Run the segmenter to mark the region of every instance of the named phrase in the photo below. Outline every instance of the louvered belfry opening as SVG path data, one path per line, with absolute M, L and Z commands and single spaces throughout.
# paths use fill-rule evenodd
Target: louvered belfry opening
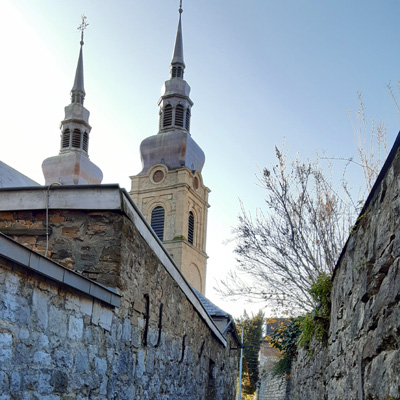
M 154 231 L 159 239 L 163 242 L 164 228 L 165 212 L 163 207 L 159 206 L 158 206 L 153 209 L 151 216 L 151 226 Z
M 182 78 L 183 78 L 183 68 L 179 66 L 178 68 L 177 66 L 177 77 Z
M 72 136 L 72 147 L 80 149 L 81 147 L 81 131 L 78 129 L 74 129 Z
M 173 78 L 177 78 L 175 77 L 182 78 L 183 78 L 183 68 L 180 66 L 176 67 L 175 65 L 173 68 L 172 66 L 171 77 Z
M 85 152 L 88 153 L 88 146 L 89 140 L 89 136 L 87 132 L 84 132 L 83 137 L 83 147 L 82 147 Z
M 62 135 L 62 148 L 68 148 L 70 145 L 70 129 L 66 128 L 68 129 L 65 129 Z
M 189 133 L 190 131 L 190 119 L 191 115 L 189 107 L 186 111 L 185 128 Z
M 190 211 L 189 213 L 188 226 L 188 242 L 193 245 L 194 241 L 194 217 L 193 212 Z
M 164 109 L 163 116 L 163 127 L 167 127 L 172 125 L 172 106 L 169 104 L 167 104 Z
M 175 112 L 175 126 L 183 127 L 184 123 L 184 107 L 180 104 L 179 103 L 176 107 Z

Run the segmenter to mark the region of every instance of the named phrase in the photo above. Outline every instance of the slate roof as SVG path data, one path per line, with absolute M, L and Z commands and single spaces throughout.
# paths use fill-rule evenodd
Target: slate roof
M 232 318 L 229 314 L 222 310 L 214 304 L 199 292 L 192 286 L 192 288 L 195 293 L 206 310 L 208 314 L 212 317 L 225 317 L 229 319 Z
M 0 188 L 24 187 L 39 186 L 39 184 L 23 174 L 6 164 L 0 161 Z

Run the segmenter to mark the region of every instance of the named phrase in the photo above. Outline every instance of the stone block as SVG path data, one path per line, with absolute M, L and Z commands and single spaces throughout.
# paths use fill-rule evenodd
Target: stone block
M 49 221 L 54 224 L 60 224 L 64 222 L 65 222 L 65 217 L 58 215 L 52 215 L 49 217 Z
M 94 302 L 93 306 L 92 323 L 93 323 L 100 326 L 105 329 L 109 331 L 111 328 L 111 326 L 113 315 L 112 311 L 104 307 L 99 303 L 98 302 Z
M 41 351 L 36 351 L 33 355 L 33 362 L 42 368 L 43 366 L 45 367 L 49 367 L 51 363 L 51 356 L 47 353 L 45 351 L 39 350 Z
M 0 371 L 0 393 L 9 393 L 10 388 L 9 379 L 9 378 L 6 372 Z M 0 359 L 1 361 L 1 357 Z
M 69 324 L 68 337 L 73 340 L 79 341 L 82 339 L 83 333 L 83 322 L 82 318 L 78 318 L 71 316 L 70 316 L 69 320 Z
M 88 368 L 88 357 L 87 350 L 85 349 L 80 349 L 76 351 L 75 362 L 75 368 L 77 372 L 86 372 Z
M 9 333 L 0 333 L 0 359 L 1 363 L 9 362 L 7 361 L 12 358 L 12 354 L 13 338 L 11 334 Z
M 46 330 L 48 325 L 48 296 L 43 292 L 37 289 L 35 289 L 33 293 L 32 300 L 32 310 L 35 316 L 36 316 L 36 320 L 38 324 L 39 329 Z
M 78 233 L 79 227 L 75 227 L 77 226 L 73 227 L 63 227 L 62 230 L 62 236 L 73 238 L 77 238 L 78 237 Z

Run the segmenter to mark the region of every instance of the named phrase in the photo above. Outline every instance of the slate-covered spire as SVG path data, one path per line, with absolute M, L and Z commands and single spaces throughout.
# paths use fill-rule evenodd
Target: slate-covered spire
M 80 46 L 80 50 L 77 67 L 75 77 L 74 83 L 73 87 L 71 91 L 71 103 L 78 103 L 83 105 L 85 96 L 84 82 L 83 59 L 83 44 L 84 46 L 83 37 L 83 30 L 82 30 Z
M 83 37 L 84 31 L 88 25 L 86 21 L 86 17 L 82 15 L 82 22 L 78 28 L 81 32 L 80 51 L 75 76 L 74 84 L 71 93 L 71 103 L 65 107 L 65 117 L 61 124 L 61 131 L 60 152 L 58 156 L 48 158 L 43 162 L 42 167 L 46 182 L 46 185 L 56 182 L 68 185 L 81 184 L 99 184 L 102 180 L 102 171 L 93 163 L 89 159 L 88 153 L 91 128 L 89 121 L 90 112 L 83 105 L 85 97 L 83 66 Z
M 174 49 L 170 67 L 171 69 L 171 78 L 178 77 L 183 79 L 183 74 L 185 67 L 183 52 L 183 42 L 182 27 L 181 16 L 183 11 L 182 6 L 182 2 L 181 0 L 179 11 L 179 20 L 177 32 L 176 36 Z

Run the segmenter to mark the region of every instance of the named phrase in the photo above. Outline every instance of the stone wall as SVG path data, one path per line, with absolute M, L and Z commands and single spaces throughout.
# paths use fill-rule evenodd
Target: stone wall
M 279 360 L 280 352 L 268 345 L 268 344 L 265 340 L 261 345 L 259 356 L 260 374 L 260 378 L 257 390 L 257 400 L 286 400 L 286 394 L 290 380 L 290 377 L 278 377 L 273 375 L 272 370 L 277 361 Z
M 352 231 L 338 263 L 333 277 L 332 308 L 329 336 L 329 342 L 326 348 L 317 346 L 312 357 L 308 357 L 304 352 L 300 352 L 293 372 L 293 384 L 292 399 L 364 400 L 395 400 L 400 399 L 400 234 L 400 155 L 398 138 L 357 222 Z
M 235 338 L 229 331 L 223 343 L 203 312 L 189 299 L 188 294 L 166 268 L 127 213 L 119 211 L 88 211 L 53 209 L 49 213 L 50 226 L 49 253 L 52 259 L 98 282 L 117 289 L 121 297 L 121 306 L 114 308 L 83 295 L 72 292 L 60 285 L 9 262 L 0 262 L 0 399 L 141 399 L 230 400 L 235 398 L 238 352 Z M 45 250 L 45 216 L 42 210 L 24 212 L 0 212 L 0 226 L 17 241 L 43 254 Z

